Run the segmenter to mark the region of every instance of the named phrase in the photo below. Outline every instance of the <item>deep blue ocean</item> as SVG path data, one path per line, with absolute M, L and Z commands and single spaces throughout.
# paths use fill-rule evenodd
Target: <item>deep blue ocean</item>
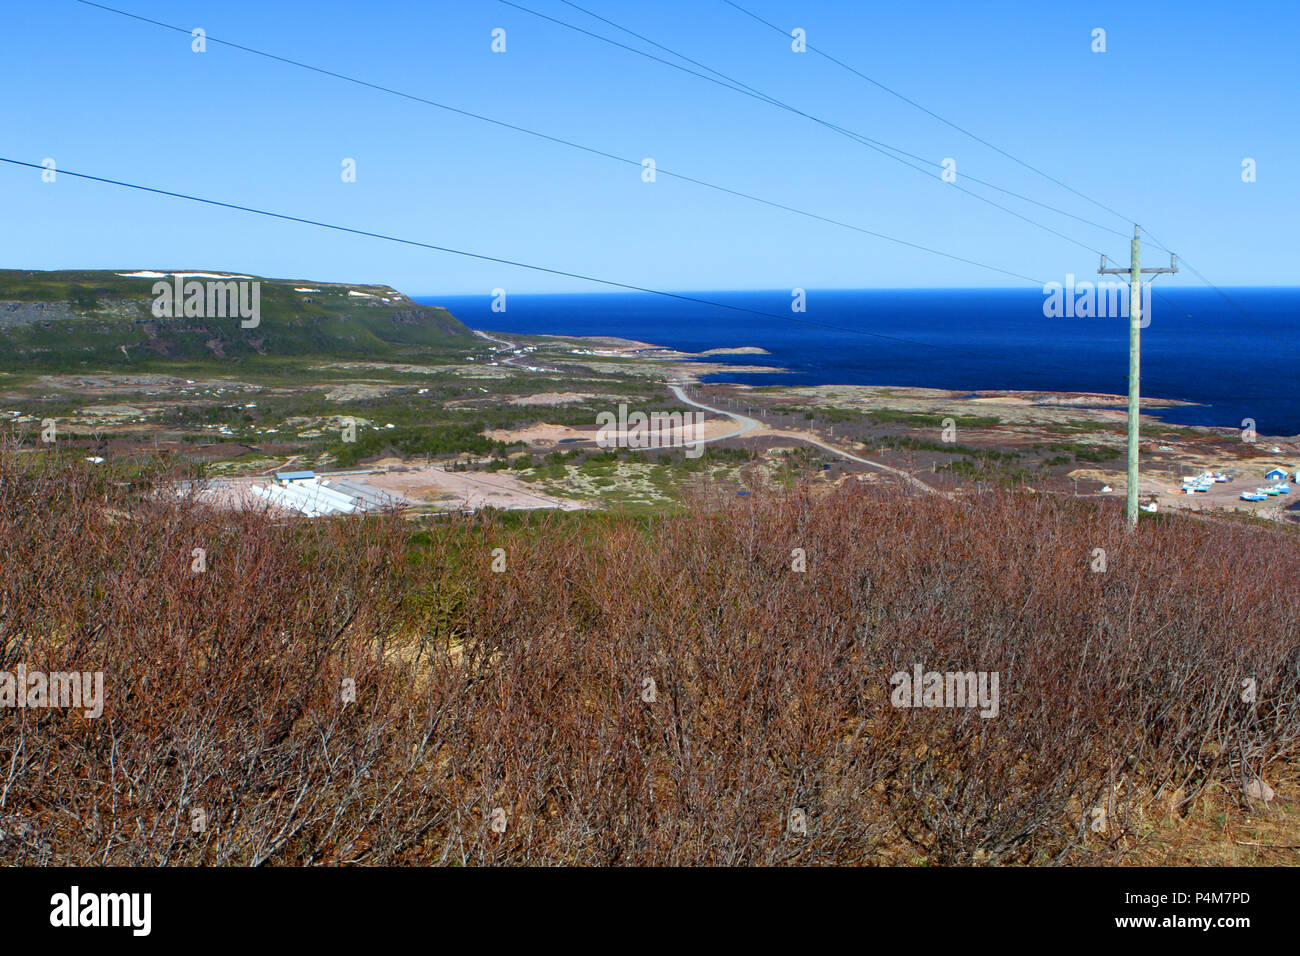
M 492 312 L 490 295 L 416 297 L 420 303 L 444 306 L 471 328 L 515 333 L 618 336 L 691 352 L 720 347 L 760 346 L 772 354 L 711 357 L 710 361 L 736 365 L 766 365 L 783 370 L 776 374 L 722 374 L 705 379 L 762 385 L 866 384 L 934 387 L 961 390 L 1006 389 L 1127 393 L 1128 318 L 1045 318 L 1041 290 L 807 290 L 805 313 L 792 313 L 790 291 L 686 292 L 680 294 L 769 314 L 773 317 L 639 293 L 507 295 L 505 312 Z M 1142 395 L 1195 402 L 1196 406 L 1152 411 L 1170 423 L 1239 427 L 1250 417 L 1261 435 L 1300 435 L 1300 288 L 1181 289 L 1157 284 L 1149 326 L 1142 331 Z

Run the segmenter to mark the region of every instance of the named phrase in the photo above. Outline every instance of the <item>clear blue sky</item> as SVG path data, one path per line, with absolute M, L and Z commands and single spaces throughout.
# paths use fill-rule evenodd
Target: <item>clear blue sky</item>
M 189 37 L 66 0 L 7 6 L 0 35 L 8 87 L 0 112 L 0 155 L 86 172 L 657 288 L 706 289 L 1017 285 L 1016 280 L 662 177 L 646 185 L 640 170 L 210 43 L 206 54 L 191 53 Z M 737 0 L 785 29 L 804 28 L 808 42 L 1139 222 L 1220 285 L 1295 285 L 1294 231 L 1300 207 L 1299 3 L 1109 2 Z M 854 224 L 1048 281 L 1094 276 L 1096 255 L 960 193 L 931 173 L 924 176 L 805 119 L 488 0 L 445 2 L 206 0 L 106 0 L 110 5 L 495 117 Z M 51 186 L 34 170 L 0 166 L 0 265 L 13 268 L 210 268 L 307 279 L 389 283 L 411 294 L 595 290 L 587 284 L 60 177 Z M 1127 262 L 1126 239 L 964 182 L 972 175 L 1125 232 L 1127 224 L 905 104 L 716 0 L 578 0 L 581 5 L 817 116 L 937 162 L 955 158 L 959 183 Z M 556 0 L 518 0 L 522 6 L 643 46 Z M 507 53 L 491 52 L 491 30 L 506 29 Z M 1090 51 L 1095 27 L 1106 29 L 1107 53 Z M 343 159 L 357 160 L 357 182 L 341 182 Z M 1257 182 L 1242 183 L 1241 162 L 1256 159 Z

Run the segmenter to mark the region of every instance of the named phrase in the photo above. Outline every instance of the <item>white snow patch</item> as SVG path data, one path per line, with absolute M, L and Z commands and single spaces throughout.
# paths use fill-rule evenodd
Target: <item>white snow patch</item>
M 168 273 L 152 271 L 139 271 L 132 273 L 119 273 L 118 276 L 125 277 L 160 278 L 168 276 L 185 278 L 192 277 L 238 279 L 251 279 L 253 276 L 238 274 L 222 274 L 203 272 L 186 272 Z

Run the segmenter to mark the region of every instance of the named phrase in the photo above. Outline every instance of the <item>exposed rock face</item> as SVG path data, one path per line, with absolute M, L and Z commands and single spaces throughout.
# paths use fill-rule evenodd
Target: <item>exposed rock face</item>
M 0 326 L 9 325 L 27 325 L 39 322 L 74 319 L 79 316 L 72 310 L 66 302 L 37 302 L 0 300 Z
M 149 315 L 148 302 L 121 298 L 106 298 L 89 305 L 72 301 L 46 301 L 0 300 L 0 327 L 51 323 L 57 321 L 92 318 L 121 319 L 138 321 Z
M 392 316 L 393 322 L 415 324 L 436 324 L 443 321 L 441 313 L 433 310 L 420 309 L 412 310 L 394 310 Z
M 392 309 L 391 318 L 394 323 L 430 327 L 441 333 L 452 335 L 456 335 L 465 333 L 464 327 L 461 323 L 444 310 L 439 308 L 417 308 L 413 309 Z

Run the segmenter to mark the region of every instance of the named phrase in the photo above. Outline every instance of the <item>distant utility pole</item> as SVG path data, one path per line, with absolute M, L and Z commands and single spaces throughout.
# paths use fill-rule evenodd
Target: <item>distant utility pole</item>
M 1120 275 L 1127 273 L 1130 278 L 1129 305 L 1130 333 L 1130 359 L 1129 378 L 1126 516 L 1130 529 L 1136 526 L 1138 519 L 1138 454 L 1139 432 L 1140 359 L 1141 274 L 1178 273 L 1177 256 L 1171 253 L 1169 268 L 1141 268 L 1140 227 L 1135 225 L 1131 248 L 1131 263 L 1129 269 L 1107 267 L 1107 258 L 1103 253 L 1098 273 Z

